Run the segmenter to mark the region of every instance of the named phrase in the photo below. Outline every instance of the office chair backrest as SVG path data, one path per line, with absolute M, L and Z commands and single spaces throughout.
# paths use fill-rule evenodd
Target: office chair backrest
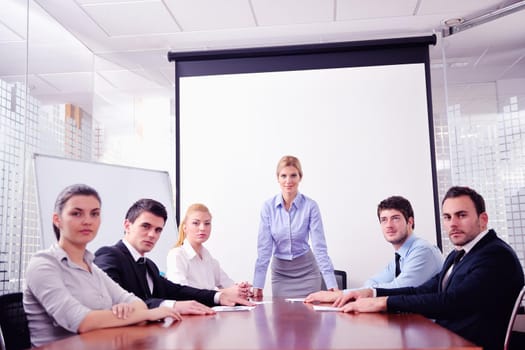
M 518 296 L 515 303 L 509 322 L 506 334 L 504 346 L 504 350 L 525 349 L 525 315 L 523 312 L 522 302 L 525 295 L 525 286 L 524 286 Z
M 342 290 L 347 288 L 347 276 L 345 271 L 341 270 L 334 270 L 334 272 L 338 286 L 339 289 Z
M 334 270 L 334 272 L 337 284 L 339 289 L 342 290 L 347 288 L 347 275 L 345 271 L 341 270 Z M 322 280 L 321 290 L 327 290 L 324 280 Z
M 26 349 L 31 347 L 28 324 L 22 301 L 22 293 L 15 293 L 5 294 L 0 296 L 0 327 L 3 344 L 6 350 L 15 350 Z

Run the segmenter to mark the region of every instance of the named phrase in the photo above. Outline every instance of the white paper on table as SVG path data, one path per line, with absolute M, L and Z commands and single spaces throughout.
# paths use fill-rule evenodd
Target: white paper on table
M 270 304 L 274 302 L 270 300 L 265 300 L 267 301 L 250 301 L 254 304 Z
M 326 306 L 317 305 L 313 305 L 313 309 L 316 311 L 341 311 L 342 309 L 338 307 Z
M 288 302 L 304 302 L 305 300 L 305 298 L 286 298 L 285 301 Z
M 256 307 L 254 306 L 245 306 L 242 305 L 238 306 L 216 306 L 212 307 L 213 310 L 217 312 L 221 312 L 238 311 L 249 311 L 254 309 Z
M 174 319 L 173 318 L 168 316 L 169 317 L 164 318 L 163 327 L 166 328 L 171 326 L 174 321 Z

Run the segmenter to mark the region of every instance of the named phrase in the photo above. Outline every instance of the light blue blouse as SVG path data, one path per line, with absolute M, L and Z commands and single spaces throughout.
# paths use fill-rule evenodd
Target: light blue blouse
M 299 192 L 287 212 L 281 194 L 275 196 L 264 203 L 261 212 L 258 239 L 258 257 L 256 261 L 253 286 L 257 288 L 264 288 L 267 270 L 272 254 L 281 259 L 292 260 L 310 251 L 309 238 L 311 241 L 314 255 L 316 259 L 327 288 L 337 288 L 337 283 L 333 271 L 333 265 L 328 255 L 321 216 L 317 203 Z

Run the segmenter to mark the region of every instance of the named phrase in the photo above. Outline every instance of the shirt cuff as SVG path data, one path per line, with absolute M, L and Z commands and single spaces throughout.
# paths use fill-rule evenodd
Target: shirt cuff
M 371 288 L 371 289 L 373 293 L 373 297 L 377 297 L 377 292 L 376 288 Z
M 216 292 L 214 296 L 214 302 L 215 304 L 220 305 L 220 297 L 222 293 L 223 292 Z
M 171 308 L 173 308 L 176 302 L 175 300 L 165 300 L 161 302 L 159 306 L 163 306 Z

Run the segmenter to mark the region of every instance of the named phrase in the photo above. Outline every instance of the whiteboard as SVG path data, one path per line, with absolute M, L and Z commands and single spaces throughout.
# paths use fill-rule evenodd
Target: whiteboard
M 62 189 L 72 184 L 83 183 L 92 187 L 97 190 L 102 200 L 101 211 L 102 222 L 96 238 L 88 244 L 88 249 L 93 253 L 102 246 L 113 245 L 124 236 L 124 223 L 126 212 L 133 203 L 141 198 L 152 198 L 164 204 L 168 213 L 168 219 L 160 238 L 152 252 L 148 253 L 148 257 L 156 263 L 161 271 L 166 271 L 166 257 L 169 250 L 176 242 L 178 237 L 177 226 L 175 220 L 172 190 L 169 175 L 166 171 L 160 171 L 69 159 L 38 154 L 34 154 L 34 165 L 42 240 L 42 248 L 46 248 L 57 242 L 52 226 L 52 215 L 56 198 Z

